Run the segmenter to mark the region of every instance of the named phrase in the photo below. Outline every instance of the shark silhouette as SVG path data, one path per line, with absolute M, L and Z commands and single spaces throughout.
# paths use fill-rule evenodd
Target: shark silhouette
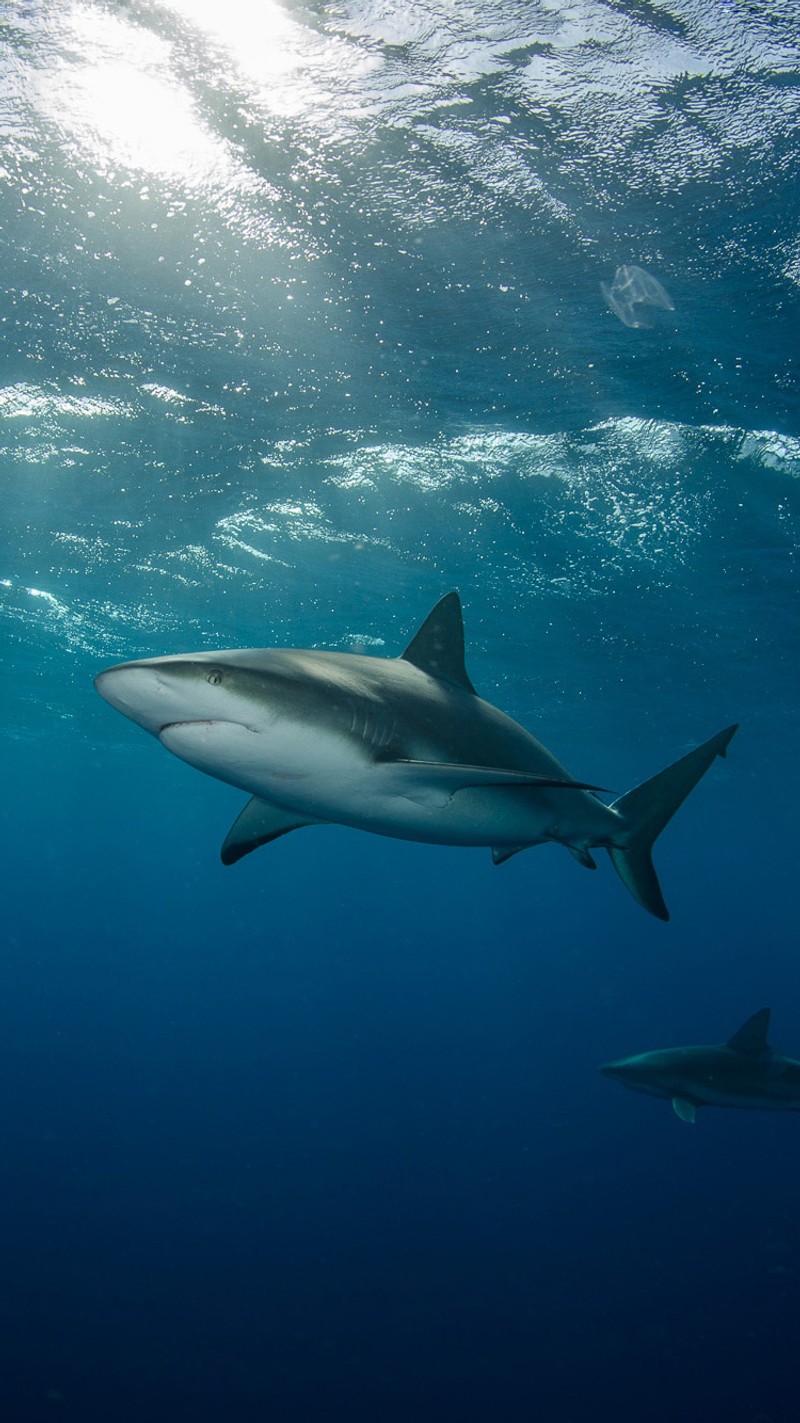
M 551 753 L 516 722 L 478 696 L 466 672 L 461 604 L 455 592 L 441 598 L 401 656 L 393 659 L 310 650 L 254 649 L 187 654 L 122 663 L 103 672 L 94 680 L 98 691 L 110 704 L 157 737 L 169 751 L 196 768 L 252 794 L 224 842 L 221 859 L 227 865 L 285 833 L 310 824 L 337 823 L 392 837 L 441 844 L 490 847 L 496 864 L 525 848 L 552 841 L 562 843 L 585 868 L 596 868 L 591 849 L 604 847 L 628 890 L 645 909 L 663 920 L 669 917 L 651 859 L 652 843 L 718 755 L 723 756 L 737 726 L 727 728 L 639 787 L 607 805 L 587 782 L 575 780 Z
M 635 1091 L 668 1099 L 681 1120 L 694 1124 L 697 1107 L 708 1106 L 770 1110 L 800 1111 L 800 1062 L 775 1053 L 768 1044 L 770 1009 L 764 1008 L 755 1013 L 724 1045 L 694 1046 L 652 1051 L 615 1061 L 600 1068 L 603 1073 Z

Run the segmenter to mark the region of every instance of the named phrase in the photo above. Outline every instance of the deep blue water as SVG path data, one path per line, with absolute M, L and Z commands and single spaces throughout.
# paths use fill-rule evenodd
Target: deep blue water
M 2 626 L 3 917 L 0 974 L 0 1410 L 11 1423 L 500 1420 L 504 1423 L 794 1423 L 800 1310 L 800 1117 L 705 1110 L 691 1129 L 664 1103 L 623 1091 L 597 1072 L 607 1059 L 653 1047 L 726 1039 L 755 1008 L 772 1005 L 774 1044 L 800 1058 L 797 908 L 800 211 L 800 23 L 793 0 L 503 3 L 147 0 L 131 4 L 14 2 L 0 7 Z M 623 792 L 735 719 L 742 730 L 659 840 L 655 858 L 673 920 L 658 924 L 630 899 L 606 860 L 589 876 L 558 846 L 539 847 L 495 869 L 487 851 L 432 848 L 329 827 L 300 831 L 224 870 L 217 852 L 245 797 L 181 764 L 96 697 L 92 677 L 119 660 L 219 646 L 309 646 L 397 655 L 438 597 L 454 587 L 464 600 L 468 670 L 480 692 L 528 725 L 578 776 Z M 637 309 L 653 325 L 629 325 L 602 297 L 620 266 L 642 268 L 673 303 Z

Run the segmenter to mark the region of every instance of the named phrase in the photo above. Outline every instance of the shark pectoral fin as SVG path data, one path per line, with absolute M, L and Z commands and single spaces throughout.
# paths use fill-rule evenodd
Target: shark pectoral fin
M 678 1097 L 672 1097 L 672 1104 L 673 1110 L 680 1120 L 689 1124 L 694 1124 L 696 1120 L 696 1109 L 695 1104 L 685 1099 Z
M 431 762 L 405 759 L 387 763 L 382 769 L 392 769 L 395 773 L 395 793 L 425 806 L 442 807 L 459 791 L 467 789 L 490 788 L 505 788 L 594 790 L 599 788 L 565 778 L 548 777 L 491 767 Z
M 224 865 L 232 864 L 259 847 L 297 828 L 322 822 L 287 811 L 255 796 L 247 804 L 231 828 L 221 848 L 221 859 Z

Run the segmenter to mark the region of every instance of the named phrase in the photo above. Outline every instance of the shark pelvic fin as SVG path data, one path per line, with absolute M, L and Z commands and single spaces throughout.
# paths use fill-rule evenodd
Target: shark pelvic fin
M 510 846 L 498 846 L 492 847 L 492 858 L 495 865 L 499 865 L 537 842 L 528 842 Z M 566 847 L 573 856 L 583 867 L 593 870 L 597 868 L 596 863 L 590 852 L 581 846 L 566 844 Z
M 404 652 L 402 658 L 434 678 L 447 680 L 475 695 L 475 690 L 466 671 L 465 662 L 463 622 L 460 599 L 457 592 L 451 592 L 443 597 L 431 611 Z
M 735 1051 L 750 1056 L 760 1056 L 770 1051 L 767 1039 L 771 1011 L 768 1007 L 760 1010 L 747 1020 L 727 1042 L 727 1046 Z
M 606 846 L 615 868 L 632 895 L 645 909 L 662 920 L 668 920 L 669 915 L 651 859 L 652 844 L 718 755 L 724 757 L 729 743 L 738 728 L 734 725 L 719 733 L 655 776 L 613 802 L 612 807 L 627 824 L 615 844 Z
M 683 1098 L 677 1097 L 672 1097 L 672 1104 L 673 1110 L 680 1120 L 688 1124 L 695 1124 L 696 1118 L 696 1109 L 695 1104 Z
M 582 846 L 571 844 L 566 844 L 566 847 L 576 860 L 584 867 L 588 869 L 593 870 L 597 868 L 596 862 L 588 850 Z
M 502 846 L 493 846 L 491 852 L 494 865 L 499 865 L 505 862 L 512 857 L 530 847 L 527 843 L 518 845 Z
M 284 810 L 255 795 L 247 804 L 231 828 L 221 848 L 221 859 L 224 865 L 232 864 L 259 847 L 293 830 L 304 826 L 323 822 L 299 816 L 295 813 Z

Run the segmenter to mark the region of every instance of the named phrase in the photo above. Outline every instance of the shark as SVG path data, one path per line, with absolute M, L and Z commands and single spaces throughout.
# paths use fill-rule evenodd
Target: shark
M 763 1008 L 750 1017 L 726 1043 L 707 1046 L 691 1046 L 652 1051 L 611 1062 L 600 1069 L 603 1073 L 633 1090 L 670 1100 L 677 1116 L 684 1122 L 694 1124 L 698 1107 L 709 1106 L 765 1110 L 800 1111 L 800 1062 L 774 1052 L 768 1042 L 770 1008 Z
M 400 839 L 455 846 L 487 846 L 498 864 L 525 848 L 558 842 L 585 868 L 595 869 L 594 848 L 604 848 L 628 890 L 643 908 L 663 921 L 669 917 L 650 854 L 654 841 L 717 756 L 723 756 L 737 727 L 729 726 L 638 787 L 607 805 L 595 784 L 573 778 L 559 760 L 516 721 L 478 695 L 466 671 L 463 618 L 459 595 L 452 591 L 439 600 L 401 655 L 393 658 L 309 649 L 246 649 L 189 653 L 124 662 L 100 672 L 94 686 L 108 703 L 157 738 L 165 749 L 195 768 L 251 795 L 224 841 L 220 856 L 226 866 L 282 836 L 305 826 L 334 823 Z

